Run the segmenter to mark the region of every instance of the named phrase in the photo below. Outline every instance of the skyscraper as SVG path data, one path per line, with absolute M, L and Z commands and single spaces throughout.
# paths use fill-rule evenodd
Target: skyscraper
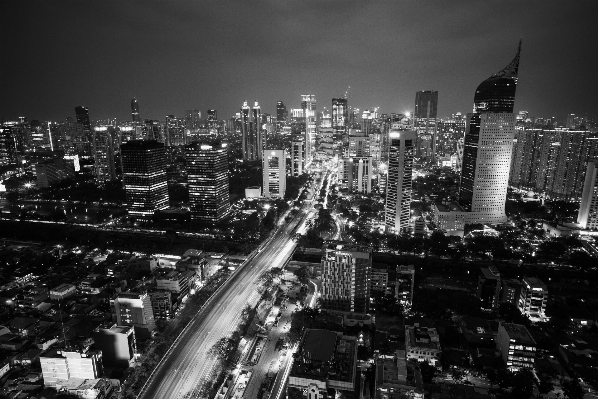
M 262 119 L 261 108 L 256 100 L 252 109 L 252 124 L 251 126 L 253 131 L 255 159 L 257 160 L 261 160 L 263 155 L 264 144 L 265 144 L 263 137 L 262 124 Z
M 413 159 L 415 154 L 416 134 L 415 130 L 399 130 L 395 127 L 391 128 L 388 135 L 389 139 L 387 182 L 386 187 L 385 224 L 386 230 L 397 234 L 409 228 L 410 224 L 410 206 L 412 198 L 412 179 Z
M 91 127 L 88 108 L 83 106 L 77 106 L 76 108 L 75 106 L 76 117 L 77 123 L 81 124 L 86 132 L 90 133 L 91 131 Z
M 245 101 L 241 109 L 241 115 L 242 142 L 243 160 L 246 161 L 251 161 L 260 160 L 263 152 L 263 142 L 261 133 L 261 108 L 256 100 L 253 109 L 247 105 L 247 101 Z
M 437 115 L 438 91 L 418 91 L 416 94 L 414 120 L 415 127 L 418 133 L 417 142 L 417 156 L 427 158 L 425 159 L 434 160 L 436 153 Z
M 598 161 L 592 161 L 588 163 L 581 201 L 577 222 L 582 229 L 598 230 Z
M 201 112 L 199 110 L 195 109 L 188 109 L 190 110 L 185 110 L 185 128 L 188 130 L 194 130 L 199 129 L 200 125 Z
M 305 136 L 294 136 L 291 146 L 291 176 L 298 177 L 304 173 L 305 161 Z
M 123 175 L 123 181 L 125 188 L 128 214 L 147 219 L 152 217 L 155 211 L 167 209 L 169 204 L 169 199 L 166 175 L 166 166 L 165 162 L 166 154 L 164 144 L 151 140 L 136 140 L 125 143 L 121 148 Z
M 332 127 L 337 130 L 345 131 L 347 127 L 348 121 L 348 113 L 347 98 L 332 98 Z
M 277 104 L 277 122 L 280 123 L 284 123 L 286 120 L 288 116 L 287 112 L 287 108 L 282 101 L 278 101 Z
M 306 148 L 306 160 L 309 162 L 311 159 L 315 144 L 316 132 L 317 121 L 316 106 L 316 100 L 315 95 L 302 95 L 301 107 L 304 111 L 305 120 Z
M 267 150 L 263 157 L 263 196 L 266 198 L 284 198 L 286 187 L 286 169 L 285 171 L 286 161 L 285 150 Z
M 449 207 L 436 205 L 432 207 L 435 222 L 450 234 L 462 234 L 466 224 L 485 223 L 503 223 L 507 221 L 505 206 L 515 131 L 516 116 L 513 112 L 521 47 L 521 41 L 516 55 L 509 65 L 483 82 L 477 87 L 474 99 L 474 112 L 468 115 L 465 135 L 461 176 L 458 204 L 453 204 Z
M 185 146 L 190 207 L 192 220 L 213 223 L 220 221 L 228 214 L 230 206 L 229 195 L 228 164 L 226 144 L 195 142 Z
M 369 247 L 332 241 L 324 243 L 322 258 L 322 280 L 321 303 L 322 309 L 344 312 L 368 313 L 370 297 L 370 280 L 372 264 L 372 249 Z
M 139 124 L 141 123 L 141 119 L 140 119 L 138 102 L 137 102 L 136 98 L 132 98 L 131 102 L 132 120 L 134 124 Z
M 96 126 L 94 130 L 93 139 L 94 173 L 98 182 L 102 182 L 111 181 L 116 179 L 116 173 L 114 156 L 116 143 L 114 142 L 116 137 L 114 127 L 110 126 Z
M 482 220 L 498 223 L 506 222 L 505 205 L 513 141 L 515 132 L 515 117 L 513 110 L 517 80 L 521 43 L 514 59 L 509 65 L 480 84 L 477 89 L 474 98 L 474 111 L 469 118 L 469 122 L 465 136 L 463 162 L 459 195 L 459 203 L 465 211 L 484 213 Z
M 372 186 L 373 170 L 372 157 L 352 157 L 339 160 L 339 179 L 343 188 L 347 188 L 351 192 L 359 192 L 369 194 L 371 193 Z

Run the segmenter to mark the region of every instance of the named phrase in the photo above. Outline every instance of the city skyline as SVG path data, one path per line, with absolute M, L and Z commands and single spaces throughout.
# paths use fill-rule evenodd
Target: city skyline
M 597 83 L 589 74 L 590 52 L 583 51 L 598 40 L 585 34 L 583 21 L 593 15 L 594 4 L 573 2 L 564 8 L 555 3 L 545 3 L 539 8 L 531 4 L 501 3 L 502 7 L 473 3 L 443 5 L 427 3 L 421 5 L 378 3 L 374 6 L 360 3 L 310 3 L 308 7 L 294 3 L 257 3 L 254 8 L 234 7 L 232 3 L 209 5 L 151 3 L 143 8 L 131 3 L 117 6 L 94 3 L 90 5 L 63 2 L 49 6 L 39 2 L 35 8 L 12 3 L 2 3 L 2 24 L 3 48 L 13 62 L 3 64 L 1 75 L 11 77 L 4 81 L 0 119 L 9 120 L 21 116 L 43 120 L 60 120 L 71 115 L 74 106 L 82 104 L 89 108 L 92 119 L 130 120 L 130 100 L 137 97 L 144 117 L 161 119 L 165 114 L 181 116 L 185 109 L 217 109 L 222 118 L 230 118 L 244 99 L 259 101 L 266 113 L 275 114 L 276 101 L 281 100 L 291 108 L 298 106 L 300 94 L 312 92 L 323 106 L 330 107 L 332 98 L 340 98 L 349 87 L 349 105 L 362 109 L 377 107 L 384 113 L 413 111 L 413 91 L 438 90 L 440 99 L 439 117 L 446 117 L 455 112 L 470 112 L 471 106 L 469 94 L 475 83 L 486 78 L 482 73 L 500 61 L 500 55 L 522 36 L 526 45 L 525 84 L 520 88 L 515 111 L 525 110 L 536 116 L 564 118 L 569 113 L 596 118 L 591 99 Z M 248 13 L 259 18 L 272 14 L 267 20 L 242 29 L 236 23 Z M 261 40 L 254 53 L 242 49 L 252 36 Z M 436 29 L 423 32 L 416 22 L 425 16 Z M 362 21 L 377 25 L 377 29 L 350 28 L 363 25 Z M 312 32 L 315 41 L 304 43 L 304 31 Z M 73 22 L 56 29 L 61 18 Z M 78 63 L 68 62 L 76 51 Z M 32 62 L 31 55 L 38 59 L 52 62 Z M 338 13 L 338 18 L 327 18 L 331 12 Z M 162 24 L 143 23 L 159 19 Z M 493 52 L 485 51 L 492 42 Z M 543 28 L 551 24 L 550 33 Z M 559 55 L 546 58 L 552 52 Z

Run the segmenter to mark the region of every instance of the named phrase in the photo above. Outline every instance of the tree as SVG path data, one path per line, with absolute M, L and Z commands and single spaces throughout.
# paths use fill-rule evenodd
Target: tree
M 554 389 L 554 385 L 551 378 L 545 374 L 541 374 L 539 378 L 538 389 L 538 390 L 542 395 L 549 394 Z
M 584 391 L 578 379 L 577 378 L 573 378 L 569 380 L 564 380 L 562 384 L 561 384 L 564 394 L 567 399 L 583 399 L 584 395 Z
M 231 337 L 222 337 L 214 344 L 210 350 L 210 355 L 215 357 L 223 363 L 227 367 L 232 365 L 235 361 L 238 343 Z
M 419 364 L 419 368 L 421 373 L 422 379 L 424 383 L 432 383 L 434 377 L 436 373 L 436 367 L 432 366 L 428 361 L 424 361 Z
M 513 373 L 507 369 L 506 368 L 502 368 L 497 371 L 497 380 L 498 384 L 502 389 L 506 389 L 512 386 Z
M 488 369 L 485 371 L 486 377 L 490 383 L 491 387 L 491 388 L 496 384 L 498 383 L 498 374 L 496 369 L 494 368 L 490 368 L 492 369 Z
M 449 372 L 451 376 L 456 382 L 460 382 L 464 380 L 466 376 L 464 370 L 460 367 L 452 365 L 450 368 Z
M 512 382 L 512 388 L 511 392 L 512 396 L 516 399 L 528 399 L 532 396 L 533 392 L 533 387 L 534 375 L 528 368 L 523 368 L 514 374 Z
M 308 267 L 304 265 L 305 266 L 302 266 L 298 269 L 294 271 L 294 275 L 297 277 L 298 281 L 302 284 L 308 284 L 309 280 L 309 271 Z

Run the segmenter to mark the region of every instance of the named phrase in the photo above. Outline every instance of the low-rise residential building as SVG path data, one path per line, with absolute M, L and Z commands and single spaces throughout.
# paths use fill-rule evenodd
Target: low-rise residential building
M 525 326 L 512 323 L 501 323 L 498 329 L 498 333 L 496 339 L 496 345 L 501 354 L 502 360 L 506 367 L 513 371 L 517 371 L 521 368 L 533 368 L 534 364 L 534 359 L 537 347 L 535 341 Z
M 546 317 L 545 310 L 548 297 L 548 293 L 546 285 L 539 279 L 535 277 L 524 277 L 518 307 L 521 313 L 527 316 L 532 321 L 545 321 Z
M 191 271 L 185 272 L 181 272 L 174 270 L 168 272 L 161 276 L 156 277 L 156 289 L 161 290 L 168 291 L 176 294 L 180 297 L 183 297 L 188 294 L 191 287 L 190 286 L 192 283 L 195 276 L 195 272 Z
M 435 327 L 420 327 L 418 323 L 413 326 L 405 326 L 405 342 L 406 356 L 407 360 L 417 360 L 421 362 L 426 361 L 432 365 L 438 367 L 440 366 L 440 361 L 441 349 L 439 335 Z
M 415 269 L 414 265 L 401 265 L 397 266 L 395 292 L 395 296 L 406 309 L 410 308 L 413 302 L 414 283 Z
M 347 393 L 352 395 L 356 385 L 357 349 L 356 337 L 346 336 L 332 331 L 317 329 L 307 329 L 297 351 L 297 356 L 293 364 L 289 377 L 288 386 L 306 392 L 308 399 L 318 399 L 331 398 L 328 394 L 330 390 Z
M 67 298 L 76 294 L 77 293 L 77 289 L 75 285 L 71 284 L 64 283 L 50 290 L 50 300 L 63 300 Z
M 519 306 L 519 300 L 521 292 L 522 284 L 520 280 L 514 279 L 501 279 L 501 284 L 500 303 L 510 303 L 517 307 Z
M 55 349 L 51 350 L 40 358 L 41 367 L 45 386 L 57 386 L 59 383 L 67 381 L 72 378 L 89 379 L 94 379 L 100 377 L 102 373 L 102 355 L 101 351 L 95 351 L 85 348 L 80 351 L 72 351 L 60 349 Z
M 167 291 L 158 291 L 149 293 L 154 317 L 156 319 L 168 320 L 174 317 L 173 307 L 172 300 L 172 296 L 171 292 Z

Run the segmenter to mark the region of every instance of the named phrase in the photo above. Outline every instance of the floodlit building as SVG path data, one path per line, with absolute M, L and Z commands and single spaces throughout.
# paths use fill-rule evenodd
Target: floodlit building
M 322 258 L 322 289 L 320 297 L 322 308 L 330 311 L 364 313 L 368 313 L 370 297 L 370 279 L 372 264 L 372 251 L 369 247 L 332 241 L 324 243 Z
M 150 297 L 148 293 L 136 293 L 128 292 L 118 294 L 110 300 L 113 318 L 118 326 L 131 326 L 135 327 L 136 337 L 143 338 L 148 338 L 156 326 Z
M 126 143 L 122 146 L 121 151 L 123 174 L 128 214 L 146 219 L 151 218 L 156 211 L 167 209 L 169 205 L 169 199 L 166 174 L 166 166 L 165 162 L 166 154 L 164 144 L 151 140 L 134 140 Z
M 386 230 L 398 234 L 402 231 L 410 228 L 410 206 L 412 198 L 412 176 L 413 162 L 416 140 L 416 132 L 412 130 L 406 130 L 390 129 L 389 136 L 388 166 L 386 190 L 385 220 Z
M 481 272 L 478 280 L 477 297 L 481 302 L 482 309 L 487 310 L 493 310 L 497 308 L 499 303 L 501 282 L 500 277 L 500 273 L 495 266 L 481 268 Z
M 356 337 L 346 336 L 336 332 L 317 329 L 307 329 L 299 346 L 289 375 L 288 386 L 292 388 L 296 388 L 307 394 L 307 399 L 319 399 L 330 398 L 329 393 L 335 391 L 334 397 L 340 397 L 343 393 L 352 395 L 356 387 L 357 347 Z
M 432 208 L 434 221 L 450 235 L 462 235 L 465 224 L 484 223 L 499 224 L 507 221 L 505 206 L 515 131 L 516 115 L 513 113 L 521 47 L 521 42 L 516 55 L 509 65 L 481 83 L 477 88 L 474 98 L 474 112 L 467 115 L 467 121 L 464 143 L 458 203 L 445 210 L 437 206 Z
M 74 295 L 77 293 L 77 289 L 75 285 L 65 283 L 51 289 L 50 292 L 50 300 L 62 300 Z
M 500 351 L 503 362 L 507 368 L 512 371 L 516 371 L 522 368 L 533 368 L 536 349 L 536 343 L 531 335 L 525 326 L 511 323 L 500 323 L 496 340 L 497 349 Z
M 114 324 L 96 328 L 93 334 L 94 346 L 101 350 L 103 365 L 113 367 L 129 367 L 133 365 L 137 351 L 134 327 L 130 326 L 118 326 Z
M 545 321 L 546 319 L 545 311 L 548 298 L 548 293 L 546 285 L 539 279 L 535 277 L 524 277 L 518 307 L 521 313 L 527 316 L 531 321 Z
M 348 106 L 346 98 L 332 98 L 332 128 L 343 132 L 347 129 L 349 120 L 348 115 Z
M 284 199 L 286 188 L 286 159 L 285 150 L 267 150 L 263 157 L 263 196 L 266 198 L 280 198 Z
M 191 220 L 213 223 L 220 221 L 227 215 L 230 209 L 228 167 L 227 151 L 226 144 L 195 142 L 185 147 L 191 216 Z

